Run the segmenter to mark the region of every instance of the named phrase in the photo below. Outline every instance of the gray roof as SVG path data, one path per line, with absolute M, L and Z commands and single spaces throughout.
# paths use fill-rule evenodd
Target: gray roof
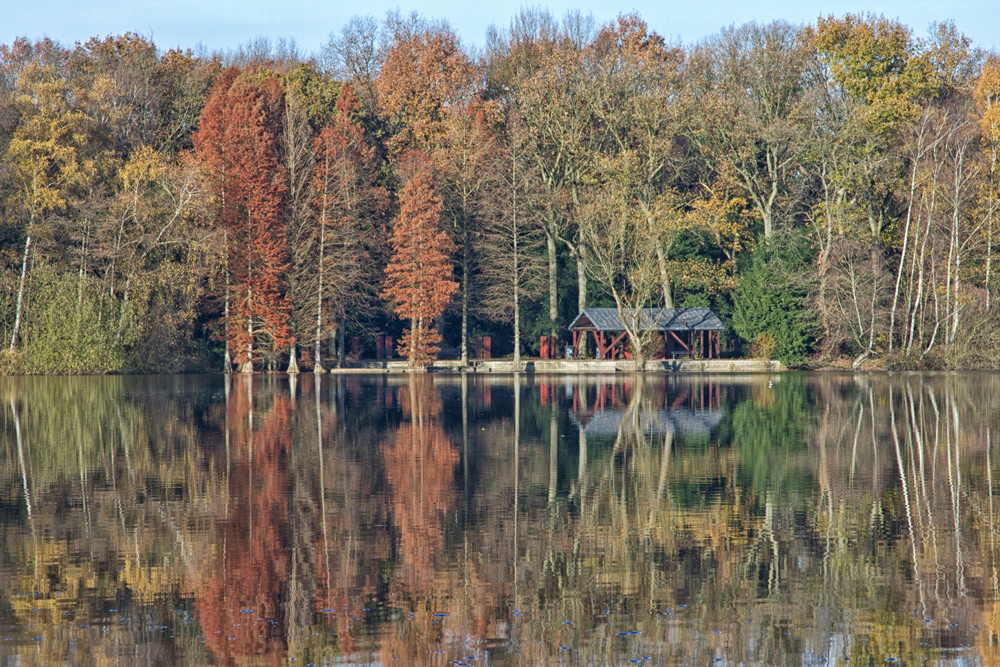
M 723 414 L 721 410 L 698 410 L 685 408 L 657 409 L 639 412 L 636 426 L 638 430 L 648 435 L 671 433 L 678 433 L 686 435 L 709 435 L 722 421 Z M 570 412 L 570 419 L 588 435 L 599 436 L 613 436 L 617 434 L 627 413 L 627 409 L 617 408 L 609 408 L 589 415 Z
M 661 331 L 720 330 L 725 328 L 718 317 L 708 308 L 643 308 L 639 313 L 640 328 Z M 615 308 L 585 308 L 568 328 L 575 330 L 624 331 L 625 327 L 622 319 Z

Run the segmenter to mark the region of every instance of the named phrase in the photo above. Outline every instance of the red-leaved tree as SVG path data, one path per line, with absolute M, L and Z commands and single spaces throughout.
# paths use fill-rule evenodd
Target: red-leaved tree
M 393 304 L 394 311 L 397 315 L 410 321 L 410 326 L 400 341 L 399 353 L 407 358 L 410 366 L 427 365 L 435 359 L 439 350 L 440 335 L 433 325 L 434 319 L 443 312 L 459 285 L 452 278 L 453 267 L 449 257 L 453 245 L 447 234 L 440 229 L 441 199 L 436 195 L 429 167 L 418 168 L 403 190 L 400 200 L 401 205 L 390 240 L 393 254 L 386 268 L 386 280 L 382 296 Z
M 288 180 L 281 163 L 279 138 L 282 130 L 283 92 L 277 77 L 231 71 L 220 77 L 203 111 L 198 132 L 193 135 L 196 151 L 212 175 L 218 202 L 218 221 L 226 236 L 228 263 L 225 315 L 227 347 L 231 344 L 235 350 L 235 360 L 245 372 L 253 372 L 255 343 L 275 354 L 292 343 L 289 322 L 290 306 L 284 288 L 284 275 L 288 265 L 287 231 L 282 218 Z

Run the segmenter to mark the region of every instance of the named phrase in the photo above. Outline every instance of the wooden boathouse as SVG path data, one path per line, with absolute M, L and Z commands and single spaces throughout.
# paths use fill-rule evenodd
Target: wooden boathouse
M 720 334 L 724 327 L 720 319 L 708 308 L 645 308 L 638 311 L 639 330 L 660 332 L 663 338 L 663 358 L 688 357 L 694 359 L 714 359 L 719 357 Z M 588 334 L 592 335 L 597 359 L 631 358 L 627 346 L 625 325 L 616 308 L 588 308 L 580 312 L 568 329 L 573 333 L 573 350 L 579 350 L 582 343 L 586 342 Z

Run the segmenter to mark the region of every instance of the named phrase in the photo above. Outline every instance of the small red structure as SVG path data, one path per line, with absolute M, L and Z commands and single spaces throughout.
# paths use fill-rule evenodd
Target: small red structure
M 491 359 L 491 338 L 488 336 L 475 337 L 475 358 L 480 359 Z

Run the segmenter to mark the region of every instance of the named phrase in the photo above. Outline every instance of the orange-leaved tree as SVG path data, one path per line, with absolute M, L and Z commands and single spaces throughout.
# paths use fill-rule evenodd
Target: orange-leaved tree
M 448 108 L 467 102 L 473 91 L 476 74 L 474 66 L 462 49 L 458 38 L 446 25 L 410 34 L 399 35 L 387 52 L 375 86 L 381 111 L 396 127 L 397 133 L 388 140 L 389 150 L 398 155 L 410 150 L 431 150 L 439 144 L 446 131 L 442 124 Z
M 288 179 L 280 161 L 279 139 L 282 126 L 283 94 L 278 77 L 252 72 L 238 73 L 231 71 L 220 77 L 203 111 L 199 131 L 193 135 L 196 150 L 213 178 L 219 210 L 219 223 L 226 235 L 228 262 L 226 301 L 226 339 L 235 346 L 236 360 L 246 372 L 253 372 L 254 342 L 269 346 L 272 353 L 290 345 L 289 304 L 284 284 L 288 253 L 286 228 L 282 218 Z
M 438 421 L 441 410 L 440 390 L 434 385 L 431 377 L 411 377 L 407 387 L 400 387 L 399 396 L 404 419 L 380 447 L 390 488 L 389 503 L 393 523 L 399 534 L 399 552 L 402 558 L 398 579 L 410 595 L 432 590 L 440 568 L 444 543 L 442 521 L 455 501 L 456 489 L 454 482 L 455 468 L 460 459 L 458 451 Z
M 393 253 L 386 270 L 386 280 L 382 296 L 393 304 L 394 311 L 397 315 L 410 321 L 410 327 L 404 334 L 399 346 L 400 354 L 407 357 L 410 366 L 425 365 L 436 359 L 441 338 L 433 323 L 434 319 L 442 313 L 459 285 L 452 278 L 453 267 L 449 257 L 453 245 L 448 235 L 439 228 L 442 204 L 435 191 L 429 167 L 423 166 L 418 168 L 403 190 L 400 201 L 401 205 L 390 241 Z

